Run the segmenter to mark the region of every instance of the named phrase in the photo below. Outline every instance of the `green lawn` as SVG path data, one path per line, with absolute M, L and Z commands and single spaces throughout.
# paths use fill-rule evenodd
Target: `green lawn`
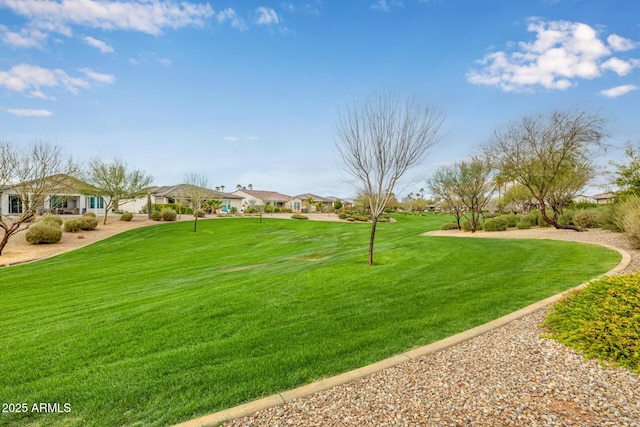
M 368 224 L 278 220 L 266 218 L 261 225 L 256 218 L 201 221 L 194 235 L 191 223 L 172 223 L 138 229 L 43 262 L 0 269 L 0 396 L 3 403 L 71 403 L 70 413 L 0 413 L 0 425 L 165 425 L 186 420 L 356 368 L 474 327 L 578 284 L 610 269 L 621 259 L 618 253 L 599 247 L 568 242 L 424 237 L 419 234 L 450 220 L 443 217 L 398 217 L 398 223 L 379 223 L 374 267 L 366 264 Z

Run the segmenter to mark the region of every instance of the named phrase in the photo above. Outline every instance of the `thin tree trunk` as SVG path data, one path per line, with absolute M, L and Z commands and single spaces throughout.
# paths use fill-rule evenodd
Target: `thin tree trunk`
M 0 242 L 0 256 L 2 253 L 2 251 L 8 242 L 10 236 L 9 232 L 5 230 L 2 240 Z
M 198 219 L 197 210 L 196 213 L 194 216 L 194 227 L 193 232 L 195 233 L 197 230 L 197 221 Z
M 580 227 L 572 225 L 567 225 L 559 224 L 556 219 L 549 218 L 546 214 L 546 208 L 545 210 L 544 208 L 540 210 L 541 215 L 544 221 L 548 224 L 556 228 L 557 229 L 568 229 L 580 232 L 586 231 L 586 230 Z
M 373 254 L 375 235 L 378 218 L 375 215 L 372 219 L 372 225 L 371 229 L 369 246 L 368 257 L 368 263 L 369 265 L 373 265 Z

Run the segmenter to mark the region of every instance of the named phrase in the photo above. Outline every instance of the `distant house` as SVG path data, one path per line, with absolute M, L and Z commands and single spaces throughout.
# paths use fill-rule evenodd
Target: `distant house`
M 46 182 L 45 186 L 49 189 L 48 193 L 35 209 L 38 214 L 48 213 L 63 214 L 81 214 L 92 211 L 98 215 L 104 214 L 104 207 L 109 199 L 100 195 L 98 189 L 85 182 L 67 175 L 59 174 L 44 178 Z M 0 191 L 0 215 L 18 215 L 22 213 L 25 207 L 19 194 L 29 193 L 29 185 L 36 185 L 36 181 L 4 186 Z
M 295 212 L 299 212 L 303 211 L 308 212 L 316 212 L 318 203 L 322 203 L 322 211 L 329 210 L 333 208 L 333 204 L 335 201 L 328 198 L 323 197 L 310 193 L 305 193 L 296 196 L 292 199 L 300 200 L 301 204 L 299 210 L 294 210 Z M 309 208 L 308 204 L 310 197 L 312 201 L 312 204 Z
M 594 196 L 589 196 L 580 194 L 573 197 L 572 201 L 576 203 L 591 203 L 595 204 L 596 200 L 592 197 Z
M 613 202 L 615 200 L 616 196 L 615 194 L 611 193 L 600 193 L 602 194 L 597 194 L 590 197 L 595 201 L 596 205 L 597 204 L 601 205 Z
M 257 205 L 264 206 L 270 205 L 275 207 L 294 210 L 291 203 L 292 197 L 273 191 L 250 190 L 246 189 L 239 189 L 232 193 L 232 194 L 243 198 L 243 208 L 245 211 L 248 207 Z
M 190 184 L 180 184 L 171 186 L 154 186 L 147 189 L 149 196 L 150 194 L 152 204 L 174 204 L 180 202 L 184 203 L 184 200 L 191 191 Z M 214 199 L 222 201 L 222 209 L 226 211 L 231 211 L 233 207 L 239 212 L 242 208 L 242 204 L 243 198 L 230 193 L 226 193 L 202 187 L 196 187 L 199 191 L 201 190 L 208 200 Z M 118 205 L 118 209 L 122 211 L 141 213 L 147 204 L 147 195 L 138 199 Z

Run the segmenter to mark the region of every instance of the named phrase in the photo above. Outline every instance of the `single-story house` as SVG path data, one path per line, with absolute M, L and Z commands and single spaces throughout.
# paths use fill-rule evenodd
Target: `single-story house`
M 184 203 L 184 200 L 196 191 L 204 195 L 206 200 L 216 199 L 221 201 L 223 211 L 230 211 L 234 208 L 239 212 L 243 207 L 243 197 L 203 187 L 199 187 L 188 184 L 179 184 L 171 186 L 154 186 L 147 189 L 148 194 L 151 195 L 151 204 L 174 204 L 180 202 Z M 145 196 L 119 205 L 118 209 L 122 211 L 141 213 L 147 204 L 147 196 Z
M 331 210 L 333 207 L 334 200 L 316 195 L 311 193 L 305 193 L 293 197 L 294 200 L 300 200 L 301 204 L 298 210 L 293 209 L 295 212 L 299 212 L 303 211 L 308 212 L 316 212 L 318 203 L 322 203 L 322 211 L 327 210 Z M 308 205 L 311 198 L 312 204 L 310 207 Z
M 42 191 L 43 186 L 34 181 L 24 182 L 3 187 L 0 191 L 0 215 L 18 215 L 22 213 L 25 207 L 21 196 L 37 193 L 36 200 L 31 200 L 37 204 L 34 208 L 37 214 L 49 213 L 64 214 L 82 214 L 88 212 L 93 212 L 97 215 L 103 215 L 105 203 L 109 198 L 98 195 L 99 190 L 85 182 L 67 175 L 58 174 L 45 178 L 44 187 L 47 191 Z
M 595 203 L 601 205 L 613 202 L 615 200 L 616 196 L 615 194 L 611 193 L 600 193 L 602 194 L 597 194 L 590 197 L 594 200 L 595 200 Z
M 280 208 L 290 209 L 295 210 L 290 202 L 292 198 L 289 196 L 273 191 L 252 190 L 244 189 L 240 189 L 231 193 L 244 199 L 242 203 L 245 210 L 250 206 L 257 206 L 255 205 L 264 206 L 269 205 Z
M 579 194 L 572 198 L 573 202 L 578 203 L 596 203 L 596 200 L 592 197 L 594 196 L 586 196 L 588 195 Z

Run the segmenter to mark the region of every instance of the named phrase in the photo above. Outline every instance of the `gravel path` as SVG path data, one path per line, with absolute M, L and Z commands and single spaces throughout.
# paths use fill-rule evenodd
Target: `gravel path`
M 251 416 L 228 422 L 226 426 L 587 426 L 640 426 L 640 377 L 620 368 L 603 368 L 594 360 L 585 361 L 582 356 L 551 340 L 539 337 L 543 332 L 539 325 L 545 318 L 545 309 L 532 314 L 456 346 L 376 373 L 368 377 L 296 400 L 282 406 L 260 411 Z M 628 250 L 633 261 L 624 273 L 640 269 L 640 252 L 631 248 L 620 234 L 599 230 L 580 233 L 549 229 L 535 229 L 492 233 L 477 233 L 472 237 L 511 238 L 547 238 L 602 243 Z M 446 234 L 470 237 L 471 233 L 446 232 Z M 441 231 L 428 234 L 445 235 Z

